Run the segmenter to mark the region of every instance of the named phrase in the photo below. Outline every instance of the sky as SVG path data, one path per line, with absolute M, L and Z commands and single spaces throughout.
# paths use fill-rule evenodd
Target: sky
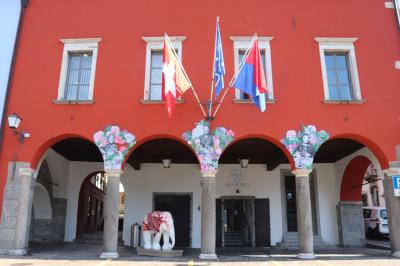
M 18 23 L 20 11 L 20 0 L 0 0 L 0 115 L 2 115 L 4 105 L 6 90 L 7 87 L 10 68 L 13 52 L 15 39 Z M 1 118 L 0 123 L 1 124 L 3 120 Z

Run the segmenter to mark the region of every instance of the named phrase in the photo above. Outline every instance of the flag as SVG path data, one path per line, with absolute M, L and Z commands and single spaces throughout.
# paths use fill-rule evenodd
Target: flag
M 263 67 L 257 39 L 256 38 L 247 52 L 246 55 L 234 80 L 231 87 L 238 89 L 248 94 L 252 97 L 254 103 L 263 113 L 265 110 L 265 101 L 267 89 L 265 77 L 265 73 Z
M 216 31 L 215 44 L 214 61 L 213 72 L 213 76 L 215 84 L 215 97 L 217 98 L 220 92 L 224 87 L 224 82 L 225 68 L 223 56 L 222 45 L 219 26 L 219 19 L 217 19 Z
M 165 34 L 164 42 L 163 55 L 162 85 L 162 98 L 164 100 L 170 119 L 174 110 L 176 99 L 180 97 L 187 90 L 192 87 L 191 83 L 188 78 L 178 57 L 167 35 Z

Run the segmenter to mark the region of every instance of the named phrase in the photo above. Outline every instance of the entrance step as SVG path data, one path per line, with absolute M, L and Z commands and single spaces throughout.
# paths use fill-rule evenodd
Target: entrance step
M 85 233 L 84 233 L 80 235 L 76 238 L 74 242 L 77 243 L 82 244 L 101 245 L 103 244 L 103 231 L 95 231 L 97 232 Z M 122 240 L 122 232 L 118 232 L 118 246 L 124 246 L 124 242 Z
M 244 246 L 244 244 L 243 237 L 241 232 L 225 232 L 224 235 L 224 245 L 227 246 Z
M 283 237 L 283 241 L 278 243 L 276 247 L 277 248 L 279 249 L 292 250 L 298 249 L 298 235 L 296 234 L 288 234 Z M 314 249 L 317 250 L 335 248 L 338 246 L 331 244 L 327 243 L 318 235 L 314 235 Z

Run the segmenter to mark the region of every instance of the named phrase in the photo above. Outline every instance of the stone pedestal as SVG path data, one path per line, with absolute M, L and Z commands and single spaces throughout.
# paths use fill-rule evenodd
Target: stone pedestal
M 216 190 L 216 183 L 215 181 L 216 171 L 214 172 L 202 172 L 202 193 L 201 216 L 201 253 L 199 257 L 200 259 L 209 260 L 216 260 L 217 256 L 215 252 L 216 234 L 216 204 L 215 200 Z
M 385 177 L 383 181 L 384 187 L 384 193 L 386 204 L 387 214 L 388 218 L 389 234 L 392 252 L 392 256 L 400 258 L 400 197 L 395 197 L 394 194 L 392 176 L 396 175 L 400 175 L 400 167 L 398 168 L 392 168 L 385 170 Z
M 299 252 L 297 257 L 301 259 L 311 259 L 315 258 L 313 247 L 313 232 L 312 215 L 310 193 L 309 179 L 309 175 L 312 170 L 306 169 L 296 169 L 292 172 L 296 177 L 296 198 L 297 218 L 297 222 L 299 241 Z
M 363 214 L 361 202 L 339 202 L 339 205 L 337 207 L 338 214 L 339 236 L 340 245 L 346 247 L 360 247 L 365 246 L 366 243 L 365 232 Z
M 106 189 L 105 199 L 104 204 L 104 221 L 103 244 L 103 251 L 100 256 L 100 258 L 117 258 L 119 257 L 117 249 L 118 241 L 118 217 L 119 195 L 119 191 L 120 175 L 122 171 L 117 170 L 115 171 L 106 171 L 107 182 Z
M 184 250 L 158 250 L 146 249 L 139 247 L 137 247 L 137 255 L 141 256 L 160 257 L 165 258 L 178 257 L 182 257 L 183 251 Z

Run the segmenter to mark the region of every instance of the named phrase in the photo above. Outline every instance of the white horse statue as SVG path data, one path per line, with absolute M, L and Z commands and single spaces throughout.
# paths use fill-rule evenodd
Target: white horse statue
M 174 247 L 175 243 L 175 234 L 173 220 L 172 216 L 170 212 L 164 212 L 156 211 L 147 214 L 144 218 L 142 225 L 144 245 L 144 249 L 161 250 L 161 247 L 159 243 L 162 235 L 163 237 L 163 243 L 162 250 L 170 250 Z M 153 233 L 154 235 L 153 243 L 151 243 L 151 240 Z M 171 243 L 169 242 L 171 238 Z

